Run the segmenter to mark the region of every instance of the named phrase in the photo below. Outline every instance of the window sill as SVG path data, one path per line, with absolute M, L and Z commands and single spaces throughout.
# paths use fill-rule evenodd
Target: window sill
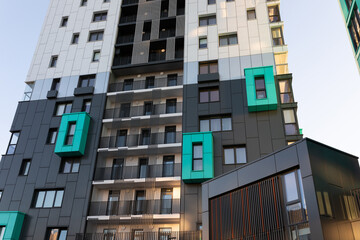
M 89 95 L 93 94 L 94 90 L 94 87 L 77 87 L 79 88 L 75 88 L 74 93 L 75 96 L 82 95 Z
M 48 90 L 47 97 L 49 99 L 56 98 L 58 93 L 58 91 L 56 90 L 50 90 L 49 92 Z
M 219 77 L 219 73 L 210 73 L 208 74 L 199 74 L 198 77 L 198 81 L 199 83 L 203 82 L 214 81 L 219 81 L 220 75 Z

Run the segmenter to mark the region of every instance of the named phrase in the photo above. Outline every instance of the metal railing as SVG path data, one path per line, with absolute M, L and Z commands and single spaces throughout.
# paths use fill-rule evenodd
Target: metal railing
M 132 56 L 126 56 L 118 54 L 119 55 L 115 55 L 113 64 L 114 66 L 125 65 L 131 64 Z
M 126 135 L 126 137 L 122 136 L 117 136 L 101 137 L 99 148 L 108 148 L 129 147 L 133 147 L 145 145 L 168 144 L 177 143 L 181 143 L 182 139 L 182 132 L 161 132 L 159 133 L 151 133 L 149 137 L 145 137 L 140 134 L 132 135 Z
M 125 23 L 136 22 L 137 17 L 136 13 L 135 15 L 121 16 L 120 21 L 120 23 Z
M 123 6 L 132 4 L 136 4 L 140 1 L 138 0 L 123 0 L 122 5 Z
M 176 105 L 172 106 L 165 104 L 159 104 L 153 105 L 151 110 L 151 114 L 146 114 L 144 110 L 148 110 L 144 105 L 140 106 L 136 106 L 130 107 L 130 111 L 129 109 L 114 108 L 110 109 L 106 109 L 105 112 L 104 119 L 107 119 L 122 118 L 140 116 L 151 115 L 168 114 L 177 113 L 181 113 L 182 111 L 182 102 L 177 102 Z
M 76 234 L 76 240 L 202 240 L 202 231 L 176 232 L 171 232 L 133 232 L 111 233 L 94 233 L 80 234 Z
M 155 52 L 150 52 L 149 55 L 149 62 L 160 61 L 164 61 L 166 58 L 166 52 L 161 52 L 160 50 Z
M 106 201 L 92 202 L 90 203 L 89 216 L 123 216 L 136 215 L 167 214 L 171 214 L 180 213 L 180 199 L 160 199 L 158 200 L 140 200 L 118 201 Z
M 145 178 L 168 177 L 181 176 L 181 164 L 177 163 L 176 164 L 162 165 L 163 164 L 152 165 L 132 166 L 114 167 L 110 167 L 96 168 L 95 172 L 94 181 L 103 180 L 119 180 L 126 179 Z
M 116 43 L 119 44 L 129 43 L 133 43 L 134 39 L 134 34 L 130 34 L 128 35 L 124 35 L 118 36 L 117 41 Z
M 154 88 L 164 87 L 171 86 L 179 86 L 183 84 L 183 76 L 179 76 L 175 79 L 176 78 L 169 79 L 165 77 L 166 78 L 155 78 L 154 84 Z M 115 92 L 124 91 L 124 82 L 119 82 L 117 83 L 113 83 L 109 84 L 108 92 Z M 146 88 L 146 80 L 136 80 L 138 81 L 133 81 L 132 88 L 131 90 L 135 90 L 144 89 Z

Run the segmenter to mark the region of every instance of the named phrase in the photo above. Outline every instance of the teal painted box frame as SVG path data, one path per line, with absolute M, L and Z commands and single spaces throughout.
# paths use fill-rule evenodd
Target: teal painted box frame
M 200 183 L 213 178 L 214 176 L 213 139 L 212 132 L 200 132 L 198 133 L 183 133 L 183 143 L 182 158 L 182 180 L 186 183 Z M 202 143 L 203 147 L 203 170 L 199 171 L 193 171 L 193 145 L 198 143 Z
M 21 232 L 25 216 L 25 214 L 21 212 L 15 211 L 4 211 L 0 212 L 0 226 L 5 226 L 5 231 L 3 236 L 3 240 L 18 240 L 20 237 Z
M 278 102 L 276 90 L 273 66 L 264 66 L 266 67 L 249 68 L 245 69 L 246 87 L 248 106 L 248 111 L 251 112 L 264 111 L 273 110 L 277 110 Z M 255 77 L 263 76 L 265 80 L 266 93 L 267 97 L 263 99 L 256 99 Z
M 90 124 L 90 116 L 85 112 L 76 112 L 78 113 L 63 114 L 58 134 L 55 148 L 55 152 L 58 156 L 63 157 L 70 157 L 83 156 L 85 152 L 86 143 Z M 76 122 L 75 133 L 73 139 L 73 145 L 65 145 L 65 142 L 68 131 L 69 125 L 72 122 Z

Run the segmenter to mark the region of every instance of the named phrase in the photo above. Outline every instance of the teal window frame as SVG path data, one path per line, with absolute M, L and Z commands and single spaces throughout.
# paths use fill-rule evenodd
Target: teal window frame
M 263 111 L 276 110 L 278 106 L 278 99 L 276 89 L 274 74 L 274 66 L 264 66 L 266 67 L 249 68 L 245 69 L 245 75 L 246 87 L 248 106 L 248 112 L 254 112 Z M 265 81 L 266 98 L 258 99 L 256 94 L 256 90 L 255 79 L 258 77 L 263 77 Z

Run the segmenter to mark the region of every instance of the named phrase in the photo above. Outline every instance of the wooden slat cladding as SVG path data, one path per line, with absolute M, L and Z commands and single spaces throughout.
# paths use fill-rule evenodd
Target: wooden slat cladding
M 210 236 L 211 240 L 218 240 L 237 239 L 241 240 L 250 239 L 278 240 L 285 239 L 285 224 L 283 221 L 283 217 L 281 201 L 279 177 L 274 177 L 258 183 L 236 190 L 232 192 L 210 200 Z

